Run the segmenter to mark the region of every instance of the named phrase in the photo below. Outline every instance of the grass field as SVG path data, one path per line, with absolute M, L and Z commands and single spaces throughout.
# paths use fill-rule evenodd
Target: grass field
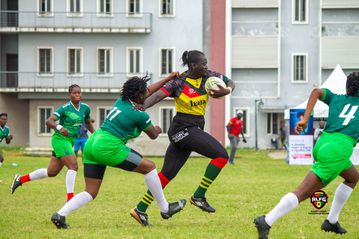
M 41 167 L 46 167 L 50 159 L 42 157 L 27 157 L 20 155 L 19 150 L 5 151 L 5 163 L 0 169 L 0 179 L 4 182 L 0 183 L 0 238 L 157 238 L 257 238 L 257 232 L 252 222 L 255 217 L 263 214 L 272 208 L 284 194 L 294 189 L 301 181 L 309 169 L 309 166 L 289 166 L 282 160 L 274 160 L 269 158 L 266 151 L 255 152 L 250 150 L 239 151 L 235 166 L 227 165 L 207 193 L 208 200 L 218 211 L 214 214 L 205 213 L 188 203 L 183 211 L 167 221 L 161 219 L 157 205 L 153 204 L 148 211 L 152 227 L 142 227 L 129 216 L 129 212 L 138 202 L 146 190 L 144 179 L 142 175 L 131 173 L 116 169 L 108 168 L 99 194 L 96 200 L 69 215 L 66 220 L 71 226 L 72 230 L 57 230 L 50 220 L 52 213 L 58 210 L 65 202 L 65 169 L 58 176 L 28 183 L 17 189 L 13 196 L 10 192 L 10 185 L 15 173 L 25 174 Z M 280 220 L 274 225 L 270 234 L 270 238 L 359 238 L 359 192 L 357 188 L 341 212 L 340 222 L 348 231 L 348 235 L 340 236 L 322 232 L 319 227 L 327 215 L 312 215 L 308 213 L 315 208 L 308 201 L 304 202 L 292 212 Z M 170 183 L 165 191 L 168 200 L 172 201 L 182 198 L 188 199 L 197 187 L 208 161 L 206 158 L 192 157 L 187 163 L 175 179 Z M 335 189 L 342 180 L 338 179 L 325 189 L 329 197 L 329 202 L 322 210 L 329 210 Z M 81 164 L 76 182 L 75 193 L 80 192 L 84 189 L 83 168 Z M 160 168 L 162 164 L 162 158 L 152 158 Z M 12 163 L 19 164 L 15 168 Z

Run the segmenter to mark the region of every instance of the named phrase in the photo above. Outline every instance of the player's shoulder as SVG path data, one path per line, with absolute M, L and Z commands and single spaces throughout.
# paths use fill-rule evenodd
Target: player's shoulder
M 72 103 L 68 102 L 66 103 L 59 108 L 67 109 L 72 105 L 70 104 Z
M 80 103 L 80 107 L 84 107 L 86 109 L 90 109 L 90 107 L 87 103 L 81 102 Z

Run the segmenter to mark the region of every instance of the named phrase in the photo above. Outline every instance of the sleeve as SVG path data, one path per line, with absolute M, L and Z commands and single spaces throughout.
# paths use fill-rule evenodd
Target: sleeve
M 84 117 L 85 121 L 86 122 L 90 120 L 91 111 L 90 107 L 87 106 L 87 109 L 85 113 L 85 119 Z
M 139 112 L 139 113 L 138 119 L 137 126 L 140 131 L 143 131 L 147 129 L 152 126 L 152 122 L 149 116 L 146 112 Z
M 177 78 L 171 80 L 164 85 L 160 90 L 161 90 L 169 97 L 177 97 L 179 96 L 179 92 L 181 87 L 181 80 Z
M 220 73 L 213 71 L 209 70 L 207 71 L 208 77 L 214 76 L 219 78 L 223 80 L 227 86 L 229 80 L 230 80 L 228 77 Z
M 10 134 L 10 130 L 8 127 L 7 129 L 4 136 L 6 137 L 4 138 L 8 138 Z
M 324 94 L 324 95 L 320 100 L 322 101 L 328 105 L 329 105 L 331 101 L 335 95 L 336 94 L 332 93 L 329 89 L 323 88 Z
M 55 116 L 58 121 L 63 115 L 65 111 L 64 107 L 62 106 L 58 108 L 51 114 Z

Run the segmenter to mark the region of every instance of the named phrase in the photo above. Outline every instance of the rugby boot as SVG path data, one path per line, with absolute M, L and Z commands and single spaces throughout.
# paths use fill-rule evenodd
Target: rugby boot
M 328 232 L 333 232 L 337 234 L 343 234 L 347 233 L 346 229 L 343 228 L 339 223 L 340 222 L 337 222 L 333 224 L 330 223 L 328 219 L 326 219 L 323 223 L 321 227 L 322 230 Z
M 205 197 L 201 198 L 196 198 L 193 196 L 191 196 L 190 201 L 191 204 L 209 213 L 214 213 L 216 211 L 207 201 Z
M 258 233 L 258 238 L 261 239 L 268 239 L 269 233 L 269 232 L 271 228 L 266 222 L 265 219 L 265 215 L 258 217 L 254 219 L 254 223 L 257 229 Z
M 130 215 L 137 221 L 142 225 L 145 226 L 149 226 L 148 217 L 148 215 L 144 212 L 139 211 L 137 208 L 133 208 L 130 212 Z
M 168 212 L 164 213 L 165 212 L 161 212 L 161 215 L 163 219 L 168 219 L 180 211 L 184 208 L 186 204 L 186 200 L 184 199 L 181 200 L 177 202 L 171 203 L 170 202 L 168 208 Z

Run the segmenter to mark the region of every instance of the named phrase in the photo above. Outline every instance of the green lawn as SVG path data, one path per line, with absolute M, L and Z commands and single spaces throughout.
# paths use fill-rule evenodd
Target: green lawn
M 141 226 L 129 216 L 129 212 L 137 203 L 146 190 L 144 179 L 142 175 L 127 172 L 117 169 L 108 168 L 104 180 L 101 190 L 96 200 L 69 215 L 66 220 L 71 226 L 72 230 L 57 230 L 50 220 L 52 213 L 58 210 L 65 202 L 65 169 L 56 177 L 28 183 L 17 189 L 14 195 L 10 195 L 10 185 L 15 173 L 24 174 L 41 167 L 47 167 L 50 158 L 36 157 L 24 157 L 16 150 L 5 152 L 5 163 L 0 169 L 0 179 L 4 182 L 0 183 L 0 238 L 146 238 L 245 238 L 256 238 L 257 232 L 252 222 L 254 217 L 264 214 L 274 206 L 284 194 L 294 189 L 301 181 L 309 169 L 309 166 L 289 166 L 282 160 L 275 160 L 268 158 L 266 151 L 255 152 L 250 150 L 237 151 L 236 166 L 227 165 L 207 193 L 208 200 L 218 211 L 214 214 L 205 213 L 188 203 L 183 211 L 167 221 L 161 219 L 157 205 L 152 205 L 149 211 L 150 221 L 154 226 L 145 228 Z M 277 222 L 272 229 L 270 236 L 276 238 L 359 238 L 359 191 L 355 190 L 343 210 L 340 219 L 341 224 L 350 232 L 343 237 L 321 232 L 320 226 L 326 216 L 307 214 L 315 208 L 308 201 L 304 202 L 292 212 Z M 182 198 L 188 199 L 197 187 L 209 159 L 194 157 L 188 161 L 175 180 L 170 183 L 165 191 L 168 200 L 172 201 Z M 338 179 L 325 189 L 329 197 L 329 202 L 323 209 L 329 210 L 335 189 L 342 180 Z M 75 192 L 80 192 L 84 189 L 83 169 L 81 164 L 76 182 Z M 163 158 L 153 158 L 160 169 Z M 19 164 L 15 168 L 12 163 Z

